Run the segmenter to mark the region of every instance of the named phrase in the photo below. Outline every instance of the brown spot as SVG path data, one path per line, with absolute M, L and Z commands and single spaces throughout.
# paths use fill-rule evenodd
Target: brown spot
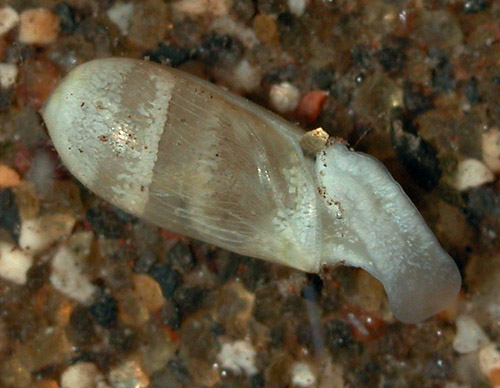
M 20 67 L 18 80 L 16 88 L 17 95 L 22 103 L 27 104 L 37 110 L 41 109 L 46 100 L 58 83 L 60 74 L 60 69 L 50 61 L 40 59 L 38 60 L 29 60 Z
M 80 107 L 84 107 L 85 103 L 86 102 L 82 102 L 80 106 Z
M 98 136 L 98 139 L 103 142 L 107 142 L 108 141 L 108 137 L 105 135 L 102 135 Z
M 327 96 L 326 92 L 319 90 L 314 90 L 309 92 L 303 96 L 298 105 L 296 112 L 302 122 L 311 123 L 315 121 L 318 117 L 323 109 Z
M 23 176 L 29 169 L 31 165 L 32 155 L 30 149 L 25 145 L 19 142 L 15 147 L 15 151 L 12 160 L 12 166 Z

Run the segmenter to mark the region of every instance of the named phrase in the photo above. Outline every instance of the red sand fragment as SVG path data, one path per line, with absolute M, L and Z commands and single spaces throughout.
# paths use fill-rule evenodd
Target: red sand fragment
M 327 95 L 326 91 L 318 90 L 314 90 L 305 94 L 301 99 L 298 105 L 296 112 L 300 120 L 308 123 L 312 123 L 317 119 L 321 112 L 326 101 Z

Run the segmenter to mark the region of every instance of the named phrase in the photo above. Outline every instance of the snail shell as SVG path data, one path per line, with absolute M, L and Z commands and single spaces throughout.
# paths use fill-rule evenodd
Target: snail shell
M 344 264 L 364 268 L 383 283 L 395 316 L 405 322 L 418 322 L 445 308 L 457 295 L 461 280 L 455 263 L 441 247 L 410 200 L 379 161 L 367 155 L 350 151 L 343 144 L 331 144 L 314 156 L 306 155 L 299 145 L 304 131 L 275 115 L 243 99 L 195 77 L 175 69 L 139 60 L 119 58 L 93 60 L 72 70 L 51 95 L 42 113 L 53 142 L 63 162 L 78 179 L 98 195 L 126 211 L 164 228 L 208 242 L 238 253 L 275 262 L 310 272 L 319 272 L 323 265 Z

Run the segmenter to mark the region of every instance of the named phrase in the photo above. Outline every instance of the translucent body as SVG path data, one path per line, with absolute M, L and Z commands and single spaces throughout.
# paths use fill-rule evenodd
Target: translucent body
M 305 155 L 299 145 L 302 131 L 272 113 L 199 79 L 176 70 L 137 60 L 111 58 L 89 62 L 74 69 L 53 93 L 44 110 L 43 115 L 53 141 L 63 161 L 74 175 L 93 191 L 122 209 L 165 228 L 200 239 L 239 253 L 276 262 L 309 272 L 318 272 L 322 265 L 346 264 L 364 268 L 383 282 L 396 317 L 407 322 L 419 321 L 441 310 L 456 296 L 461 279 L 453 261 L 442 249 L 411 202 L 381 164 L 371 157 L 350 151 L 341 144 L 331 145 L 313 158 Z
M 397 317 L 404 322 L 417 322 L 441 310 L 457 297 L 461 281 L 457 267 L 452 259 L 442 248 L 411 201 L 379 161 L 368 155 L 349 151 L 343 145 L 334 145 L 317 157 L 316 169 L 329 214 L 325 218 L 322 231 L 324 252 L 328 262 L 344 260 L 350 265 L 363 268 L 382 282 L 388 295 L 391 308 Z M 330 219 L 336 220 L 329 224 Z

